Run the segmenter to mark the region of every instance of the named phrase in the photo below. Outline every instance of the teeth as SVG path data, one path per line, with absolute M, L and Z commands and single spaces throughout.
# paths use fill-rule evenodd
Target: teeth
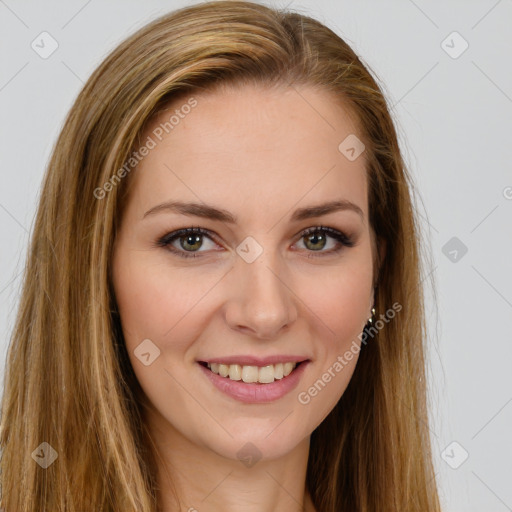
M 258 367 L 254 366 L 243 366 L 242 369 L 242 378 L 243 382 L 248 383 L 254 383 L 258 381 Z
M 206 364 L 212 372 L 231 379 L 237 381 L 241 380 L 246 383 L 271 383 L 275 380 L 279 380 L 289 375 L 298 364 L 294 362 L 287 362 L 273 365 L 268 365 L 263 367 L 253 366 L 243 366 L 236 364 L 226 365 L 228 364 L 210 363 Z
M 290 374 L 296 365 L 296 363 L 286 362 L 288 363 L 284 363 L 283 368 L 283 372 L 284 376 L 286 376 Z
M 220 364 L 218 369 L 219 373 L 219 375 L 223 377 L 227 377 L 229 373 L 229 367 L 228 365 Z
M 238 381 L 242 379 L 242 369 L 241 365 L 233 364 L 229 366 L 229 378 L 232 380 Z
M 274 369 L 273 365 L 263 367 L 259 368 L 258 373 L 258 382 L 263 383 L 270 383 L 274 381 Z
M 274 378 L 277 379 L 281 379 L 285 376 L 284 375 L 283 363 L 279 363 L 275 365 L 274 366 Z

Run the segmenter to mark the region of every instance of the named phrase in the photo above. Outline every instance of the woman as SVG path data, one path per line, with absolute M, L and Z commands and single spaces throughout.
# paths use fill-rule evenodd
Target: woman
M 376 82 L 349 46 L 329 29 L 309 17 L 248 2 L 220 1 L 184 8 L 154 21 L 121 44 L 95 71 L 74 104 L 55 147 L 40 200 L 16 325 L 8 355 L 1 428 L 2 505 L 6 512 L 51 511 L 300 510 L 323 512 L 440 511 L 431 457 L 425 391 L 424 329 L 418 236 L 407 174 L 386 102 Z

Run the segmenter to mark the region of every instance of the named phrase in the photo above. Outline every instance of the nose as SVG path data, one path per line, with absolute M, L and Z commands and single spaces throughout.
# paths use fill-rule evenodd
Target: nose
M 275 339 L 280 335 L 282 330 L 290 327 L 297 319 L 297 297 L 286 278 L 288 276 L 283 265 L 267 256 L 265 251 L 254 262 L 248 263 L 241 258 L 235 263 L 235 267 L 231 273 L 228 285 L 230 287 L 229 300 L 226 305 L 226 321 L 230 328 L 260 339 Z

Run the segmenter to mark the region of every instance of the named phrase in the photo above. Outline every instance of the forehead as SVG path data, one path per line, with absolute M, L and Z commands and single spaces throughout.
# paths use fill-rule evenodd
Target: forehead
M 345 198 L 357 203 L 366 214 L 366 174 L 364 153 L 351 162 L 340 149 L 340 144 L 351 136 L 362 139 L 351 112 L 329 92 L 308 87 L 281 87 L 276 89 L 254 86 L 224 87 L 215 90 L 181 95 L 170 103 L 151 120 L 141 138 L 143 142 L 152 139 L 154 146 L 138 165 L 135 173 L 135 192 L 144 206 L 150 206 L 160 200 L 164 201 L 187 198 L 230 207 L 248 216 L 261 215 L 268 210 L 291 207 L 297 204 L 309 204 Z

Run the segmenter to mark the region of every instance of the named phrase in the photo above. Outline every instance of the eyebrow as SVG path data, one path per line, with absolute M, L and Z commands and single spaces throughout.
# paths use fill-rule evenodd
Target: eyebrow
M 144 214 L 143 218 L 159 213 L 169 212 L 173 212 L 189 216 L 195 216 L 224 222 L 232 224 L 237 224 L 237 217 L 228 211 L 202 203 L 172 201 L 160 204 L 151 208 Z M 295 210 L 290 220 L 294 222 L 325 215 L 339 211 L 352 211 L 356 213 L 364 220 L 364 214 L 360 207 L 348 200 L 342 199 Z

